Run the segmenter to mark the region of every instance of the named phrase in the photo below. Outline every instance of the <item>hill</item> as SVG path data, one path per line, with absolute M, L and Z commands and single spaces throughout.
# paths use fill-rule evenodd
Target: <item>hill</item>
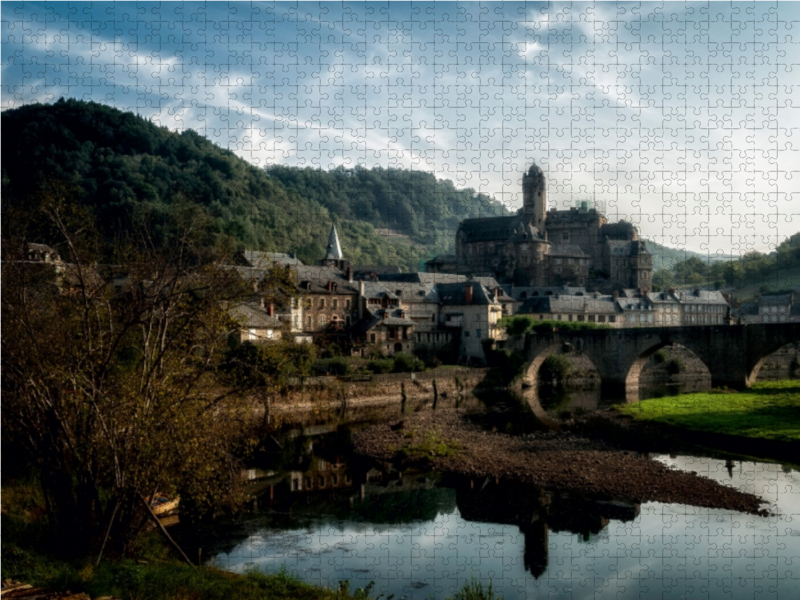
M 737 257 L 702 254 L 690 251 L 673 248 L 645 239 L 648 249 L 653 256 L 653 271 L 663 269 L 672 269 L 679 263 L 687 260 L 691 258 L 696 258 L 707 264 L 722 260 L 727 260 Z
M 189 129 L 178 134 L 136 115 L 96 103 L 62 99 L 51 105 L 30 105 L 3 112 L 2 192 L 4 201 L 23 207 L 50 182 L 63 182 L 72 187 L 74 200 L 91 208 L 107 239 L 128 228 L 135 215 L 148 212 L 158 237 L 158 215 L 177 203 L 196 205 L 209 220 L 212 236 L 254 250 L 293 252 L 306 262 L 316 262 L 324 253 L 331 221 L 339 222 L 344 254 L 356 264 L 397 264 L 407 269 L 418 268 L 422 260 L 451 248 L 460 219 L 507 212 L 498 201 L 469 189 L 460 190 L 428 173 L 398 169 L 361 168 L 326 171 L 277 166 L 261 170 Z M 377 235 L 376 228 L 400 235 Z

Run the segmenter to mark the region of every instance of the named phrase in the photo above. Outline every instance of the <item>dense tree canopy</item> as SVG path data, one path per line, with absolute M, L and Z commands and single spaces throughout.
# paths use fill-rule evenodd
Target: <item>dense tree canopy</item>
M 179 134 L 134 115 L 95 103 L 63 99 L 51 105 L 29 105 L 1 113 L 6 142 L 3 154 L 3 197 L 23 202 L 46 181 L 61 181 L 76 187 L 78 201 L 91 208 L 107 239 L 129 228 L 138 211 L 146 210 L 150 214 L 154 237 L 159 237 L 159 218 L 169 206 L 178 202 L 197 205 L 210 220 L 214 235 L 245 248 L 296 253 L 303 261 L 314 262 L 323 256 L 331 221 L 339 221 L 344 252 L 352 262 L 363 264 L 392 264 L 416 269 L 421 261 L 452 246 L 458 221 L 466 217 L 504 213 L 502 205 L 471 190 L 457 190 L 450 181 L 438 181 L 429 173 L 396 169 L 338 169 L 326 171 L 275 166 L 260 170 L 189 129 Z M 376 235 L 375 228 L 390 230 L 381 233 L 401 236 Z

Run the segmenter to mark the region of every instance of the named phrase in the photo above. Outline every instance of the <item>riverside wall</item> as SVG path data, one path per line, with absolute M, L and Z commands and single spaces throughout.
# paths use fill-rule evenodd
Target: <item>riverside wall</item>
M 269 412 L 274 415 L 287 412 L 338 410 L 344 405 L 348 408 L 401 404 L 404 400 L 410 404 L 417 404 L 422 401 L 432 401 L 435 395 L 444 402 L 472 394 L 475 389 L 483 384 L 489 368 L 465 368 L 460 369 L 443 369 L 414 373 L 398 373 L 374 375 L 368 380 L 345 377 L 323 377 L 311 378 L 290 388 L 285 394 L 277 394 L 269 399 Z M 434 394 L 434 381 L 436 390 Z

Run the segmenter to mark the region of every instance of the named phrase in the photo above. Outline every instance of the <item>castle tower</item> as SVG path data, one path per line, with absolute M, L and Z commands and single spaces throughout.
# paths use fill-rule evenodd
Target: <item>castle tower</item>
M 540 230 L 544 231 L 544 223 L 546 216 L 546 182 L 544 174 L 540 168 L 534 163 L 527 172 L 523 176 L 523 216 L 530 220 L 529 223 Z

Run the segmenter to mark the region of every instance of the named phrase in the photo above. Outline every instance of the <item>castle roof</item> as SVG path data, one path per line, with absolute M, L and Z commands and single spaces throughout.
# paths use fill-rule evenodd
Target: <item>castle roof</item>
M 578 245 L 558 244 L 552 244 L 548 251 L 549 256 L 568 257 L 573 257 L 586 258 L 587 256 Z
M 460 223 L 457 235 L 461 237 L 463 241 L 467 243 L 487 241 L 506 241 L 514 234 L 516 230 L 520 229 L 526 225 L 527 221 L 519 215 L 466 219 Z

